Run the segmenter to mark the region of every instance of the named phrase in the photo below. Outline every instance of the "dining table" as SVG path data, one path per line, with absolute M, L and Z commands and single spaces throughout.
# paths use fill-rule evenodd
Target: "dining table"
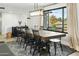
M 40 36 L 40 38 L 44 39 L 42 40 L 47 40 L 57 38 L 61 40 L 61 38 L 66 36 L 66 33 L 54 32 L 54 31 L 42 30 L 34 30 L 33 28 L 33 31 L 38 31 L 38 33 L 40 33 L 35 35 Z

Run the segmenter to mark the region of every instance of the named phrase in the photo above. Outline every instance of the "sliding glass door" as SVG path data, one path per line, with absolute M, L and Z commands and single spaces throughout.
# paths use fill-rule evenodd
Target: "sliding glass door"
M 50 10 L 44 11 L 44 27 L 49 30 L 54 31 L 63 32 L 67 32 L 67 8 L 66 7 L 63 7 L 59 8 Z

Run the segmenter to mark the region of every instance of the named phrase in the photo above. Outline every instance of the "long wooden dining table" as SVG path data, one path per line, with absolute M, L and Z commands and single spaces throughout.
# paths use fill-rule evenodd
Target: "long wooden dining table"
M 42 30 L 32 30 L 34 31 L 38 31 L 39 32 L 38 36 L 40 36 L 43 40 L 47 40 L 55 38 L 59 38 L 61 41 L 61 37 L 65 37 L 66 35 L 66 33 L 54 32 L 54 31 Z

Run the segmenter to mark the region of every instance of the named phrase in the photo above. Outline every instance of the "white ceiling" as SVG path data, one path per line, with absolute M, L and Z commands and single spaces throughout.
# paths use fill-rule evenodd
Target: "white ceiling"
M 5 9 L 9 7 L 13 8 L 26 9 L 34 8 L 34 3 L 0 3 L 0 7 L 5 7 Z M 52 3 L 38 3 L 38 7 L 44 7 L 50 5 Z

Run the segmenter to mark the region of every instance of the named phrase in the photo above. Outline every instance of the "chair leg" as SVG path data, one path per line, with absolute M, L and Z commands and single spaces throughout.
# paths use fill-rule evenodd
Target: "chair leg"
M 41 47 L 38 46 L 37 49 L 38 54 L 39 52 L 39 56 L 41 56 Z
M 23 49 L 25 45 L 25 44 L 24 42 L 23 45 Z
M 41 56 L 41 51 L 39 51 L 39 56 Z
M 30 52 L 31 54 L 32 47 L 31 45 L 30 48 Z
M 19 36 L 17 39 L 18 45 L 19 43 Z
M 18 36 L 16 42 L 19 42 L 19 38 Z
M 26 43 L 26 41 L 24 41 L 23 45 L 23 49 L 25 47 Z
M 26 41 L 24 38 L 23 47 L 24 49 L 26 42 Z
M 50 46 L 48 44 L 48 50 L 49 56 L 51 56 L 50 51 Z
M 22 38 L 20 38 L 20 46 L 22 43 Z
M 36 48 L 34 48 L 33 55 L 35 54 Z
M 56 42 L 54 42 L 54 45 L 55 55 L 56 57 Z
M 38 49 L 39 56 L 41 56 L 41 48 L 39 46 Z
M 63 48 L 61 42 L 60 43 L 60 47 L 62 52 L 63 52 Z
M 16 42 L 18 42 L 18 37 L 16 37 Z
M 20 44 L 20 37 L 18 37 L 18 44 Z
M 26 43 L 25 49 L 26 51 L 27 45 Z

